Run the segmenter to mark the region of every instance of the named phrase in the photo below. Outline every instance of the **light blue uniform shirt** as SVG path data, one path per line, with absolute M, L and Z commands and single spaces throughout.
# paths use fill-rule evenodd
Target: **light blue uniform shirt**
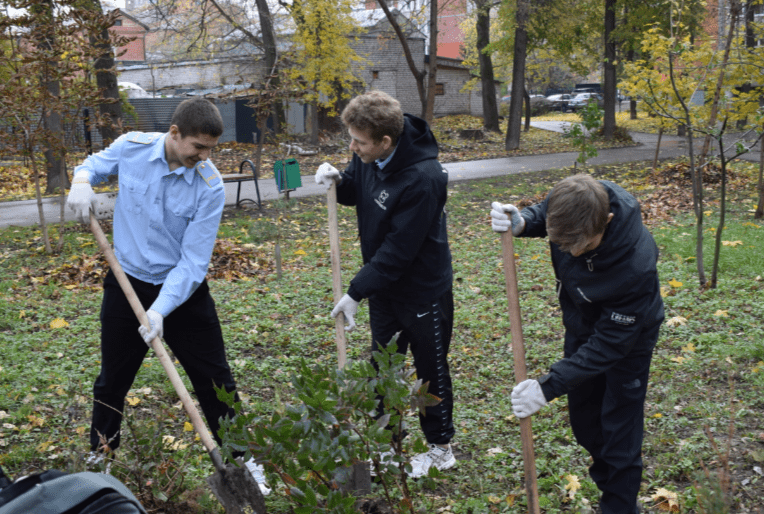
M 105 181 L 110 175 L 118 175 L 119 189 L 114 215 L 114 244 L 116 257 L 126 273 L 145 282 L 156 284 L 163 284 L 159 295 L 150 308 L 166 316 L 190 297 L 204 279 L 212 253 L 225 201 L 224 187 L 219 172 L 209 160 L 198 162 L 194 168 L 180 167 L 171 172 L 165 156 L 165 139 L 168 134 L 131 132 L 122 136 L 104 150 L 87 158 L 74 172 L 87 170 L 90 183 L 95 184 Z

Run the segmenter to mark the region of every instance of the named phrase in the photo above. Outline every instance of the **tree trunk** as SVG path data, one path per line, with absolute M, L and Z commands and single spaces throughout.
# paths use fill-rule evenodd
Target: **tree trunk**
M 107 120 L 97 124 L 105 146 L 107 146 L 122 134 L 122 110 L 120 100 L 117 76 L 115 72 L 115 61 L 111 43 L 111 37 L 109 32 L 106 28 L 97 36 L 91 34 L 90 41 L 95 48 L 100 49 L 102 53 L 94 62 L 95 75 L 97 87 L 102 91 L 102 97 L 106 101 L 99 103 L 99 112 L 102 119 Z M 98 13 L 103 14 L 101 3 L 97 0 L 92 0 L 89 8 Z
M 501 132 L 499 121 L 497 99 L 492 60 L 490 54 L 484 53 L 484 50 L 490 42 L 490 4 L 488 0 L 476 0 L 477 14 L 476 22 L 478 58 L 480 67 L 481 81 L 481 93 L 484 123 L 484 129 L 495 132 Z
M 726 215 L 726 187 L 727 177 L 726 160 L 724 156 L 724 151 L 722 139 L 727 123 L 726 118 L 718 138 L 718 143 L 720 155 L 721 173 L 720 206 L 720 215 L 715 236 L 714 258 L 713 259 L 711 277 L 709 284 L 710 289 L 716 288 L 718 279 L 718 269 L 720 253 L 720 249 L 722 244 L 722 236 Z
M 261 34 L 264 51 L 265 72 L 271 75 L 270 85 L 271 89 L 278 90 L 280 86 L 280 80 L 278 75 L 276 39 L 269 7 L 267 0 L 255 0 L 257 6 L 259 19 L 261 27 Z M 273 129 L 275 134 L 280 134 L 282 125 L 285 121 L 284 108 L 282 102 L 274 102 L 273 107 Z
M 730 0 L 729 13 L 730 25 L 725 42 L 724 50 L 722 60 L 720 64 L 721 70 L 725 69 L 729 60 L 731 45 L 735 32 L 736 22 L 740 12 L 741 6 L 738 0 Z M 709 119 L 709 129 L 713 130 L 717 122 L 719 105 L 725 74 L 720 72 L 714 92 Z M 705 164 L 710 146 L 711 135 L 708 133 L 704 139 L 703 147 L 699 156 L 699 162 L 701 166 Z
M 61 169 L 64 164 L 62 152 L 64 148 L 62 140 L 63 134 L 62 114 L 50 106 L 60 97 L 60 84 L 57 77 L 57 62 L 51 58 L 45 62 L 42 73 L 39 79 L 43 96 L 41 113 L 43 125 L 47 133 L 44 141 L 40 141 L 43 147 L 46 164 L 46 194 L 52 194 L 60 187 L 67 187 L 68 185 L 61 182 Z M 53 19 L 53 0 L 44 0 L 30 10 L 39 18 L 40 24 L 35 35 L 38 45 L 49 53 L 54 46 Z
M 616 27 L 616 0 L 605 0 L 604 35 L 604 105 L 603 134 L 605 139 L 612 139 L 615 133 L 616 124 L 615 119 L 616 75 L 616 44 L 613 34 Z
M 422 107 L 422 115 L 424 116 L 427 110 L 427 94 L 424 82 L 425 72 L 420 70 L 414 60 L 406 37 L 397 21 L 391 12 L 387 4 L 387 0 L 376 0 L 384 12 L 388 20 L 396 34 L 401 44 L 407 63 L 416 83 L 418 93 Z M 434 93 L 434 90 L 429 92 Z
M 760 155 L 758 175 L 758 183 L 757 187 L 758 193 L 758 202 L 756 210 L 755 209 L 754 219 L 761 219 L 764 215 L 764 138 L 760 143 Z
M 524 89 L 523 97 L 525 108 L 525 120 L 524 131 L 527 132 L 529 131 L 532 111 L 532 107 L 529 93 L 527 89 Z
M 637 111 L 636 109 L 637 103 L 635 99 L 630 97 L 629 102 L 630 120 L 637 120 Z M 631 47 L 627 54 L 627 60 L 633 63 L 635 59 L 635 51 Z
M 313 145 L 318 145 L 319 140 L 318 121 L 318 108 L 316 103 L 312 103 L 309 108 L 310 122 L 310 143 Z
M 432 124 L 434 115 L 435 94 L 436 90 L 437 60 L 438 20 L 438 14 L 437 10 L 438 4 L 436 0 L 430 0 L 430 13 L 429 28 L 430 32 L 429 47 L 428 77 L 427 98 L 423 117 L 428 124 Z
M 530 0 L 517 0 L 515 39 L 513 59 L 512 84 L 505 149 L 511 151 L 519 148 L 522 117 L 522 105 L 524 93 L 525 75 L 525 65 L 527 49 L 527 26 L 529 14 Z

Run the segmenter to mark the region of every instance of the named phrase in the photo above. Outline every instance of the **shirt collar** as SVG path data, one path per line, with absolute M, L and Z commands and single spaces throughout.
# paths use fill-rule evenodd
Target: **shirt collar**
M 194 175 L 196 171 L 196 167 L 201 163 L 197 163 L 193 168 L 187 168 L 182 166 L 172 171 L 169 170 L 169 167 L 165 152 L 165 145 L 166 139 L 169 135 L 167 132 L 160 137 L 158 142 L 155 146 L 151 155 L 150 160 L 162 160 L 167 166 L 167 172 L 163 174 L 163 176 L 173 174 L 182 176 L 189 185 L 193 183 Z
M 379 169 L 382 170 L 390 161 L 394 155 L 396 150 L 397 150 L 397 146 L 396 146 L 388 157 L 383 160 L 382 161 L 378 160 L 375 161 Z

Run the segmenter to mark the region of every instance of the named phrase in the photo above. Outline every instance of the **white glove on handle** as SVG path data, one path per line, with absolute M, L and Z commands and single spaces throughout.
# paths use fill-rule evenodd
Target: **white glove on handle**
M 94 192 L 88 180 L 87 172 L 79 175 L 75 175 L 71 187 L 67 200 L 67 206 L 74 211 L 78 220 L 84 224 L 89 224 L 89 211 L 94 208 L 95 196 Z
M 347 294 L 345 294 L 335 306 L 331 313 L 331 318 L 336 318 L 340 313 L 344 314 L 346 321 L 350 324 L 345 326 L 346 332 L 351 332 L 356 326 L 354 319 L 355 315 L 356 315 L 359 303 Z
M 547 404 L 544 394 L 538 381 L 531 379 L 527 379 L 513 388 L 511 395 L 511 400 L 513 411 L 516 417 L 521 418 L 525 418 L 534 414 Z
M 163 334 L 163 316 L 155 310 L 151 309 L 146 312 L 152 330 L 148 330 L 145 326 L 141 325 L 138 330 L 144 341 L 150 348 L 152 340 L 156 337 L 162 338 Z
M 525 221 L 517 207 L 511 204 L 502 204 L 498 202 L 492 202 L 492 209 L 490 213 L 492 218 L 492 229 L 496 232 L 506 232 L 511 226 L 513 235 L 518 236 L 524 231 L 525 225 Z
M 339 181 L 340 177 L 340 172 L 329 163 L 323 163 L 318 168 L 315 176 L 315 180 L 317 184 L 325 185 L 328 189 L 334 181 Z

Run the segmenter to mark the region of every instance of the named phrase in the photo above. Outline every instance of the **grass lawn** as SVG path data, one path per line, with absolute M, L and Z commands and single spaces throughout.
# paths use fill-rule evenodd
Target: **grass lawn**
M 661 252 L 659 269 L 667 316 L 654 356 L 645 414 L 644 472 L 640 496 L 647 512 L 702 512 L 698 503 L 714 493 L 719 473 L 729 473 L 730 487 L 723 491 L 729 508 L 705 512 L 757 512 L 764 497 L 764 399 L 764 281 L 764 227 L 750 213 L 755 206 L 755 166 L 735 162 L 716 289 L 701 291 L 698 286 L 694 220 L 685 206 L 690 191 L 679 176 L 664 180 L 673 162 L 655 174 L 641 164 L 597 168 L 595 176 L 614 180 L 640 198 Z M 12 227 L 0 232 L 0 463 L 12 477 L 52 468 L 79 470 L 87 444 L 93 380 L 98 373 L 100 284 L 106 266 L 90 233 L 80 225 L 51 226 L 52 238 L 65 231 L 63 252 L 46 256 L 39 229 Z M 451 184 L 447 208 L 454 269 L 455 323 L 449 358 L 454 381 L 457 466 L 437 478 L 410 483 L 417 513 L 527 513 L 519 426 L 508 397 L 514 382 L 500 240 L 491 230 L 488 212 L 491 201 L 515 202 L 536 198 L 571 170 L 556 170 Z M 330 259 L 325 198 L 313 197 L 257 209 L 226 210 L 209 281 L 222 323 L 230 362 L 248 411 L 266 415 L 294 400 L 290 379 L 301 359 L 324 364 L 336 363 Z M 187 419 L 156 358 L 147 358 L 128 398 L 122 448 L 112 471 L 157 512 L 221 512 L 202 480 L 213 472 L 205 453 L 186 424 Z M 597 490 L 587 475 L 588 458 L 572 437 L 564 397 L 545 407 L 532 421 L 542 512 L 578 512 L 597 501 Z M 539 377 L 562 355 L 562 328 L 546 241 L 519 239 L 515 246 L 529 377 Z M 361 264 L 353 209 L 339 208 L 343 279 L 346 285 Z M 713 238 L 718 218 L 718 184 L 707 185 L 704 229 L 705 270 L 710 275 Z M 369 358 L 368 312 L 364 301 L 358 315 L 359 330 L 347 335 L 349 360 Z M 290 513 L 288 496 L 276 476 L 268 477 L 275 490 L 267 499 L 269 512 Z M 277 241 L 283 258 L 281 279 L 277 277 L 273 253 Z M 416 418 L 411 418 L 412 436 L 420 437 Z M 371 496 L 382 496 L 376 485 Z

